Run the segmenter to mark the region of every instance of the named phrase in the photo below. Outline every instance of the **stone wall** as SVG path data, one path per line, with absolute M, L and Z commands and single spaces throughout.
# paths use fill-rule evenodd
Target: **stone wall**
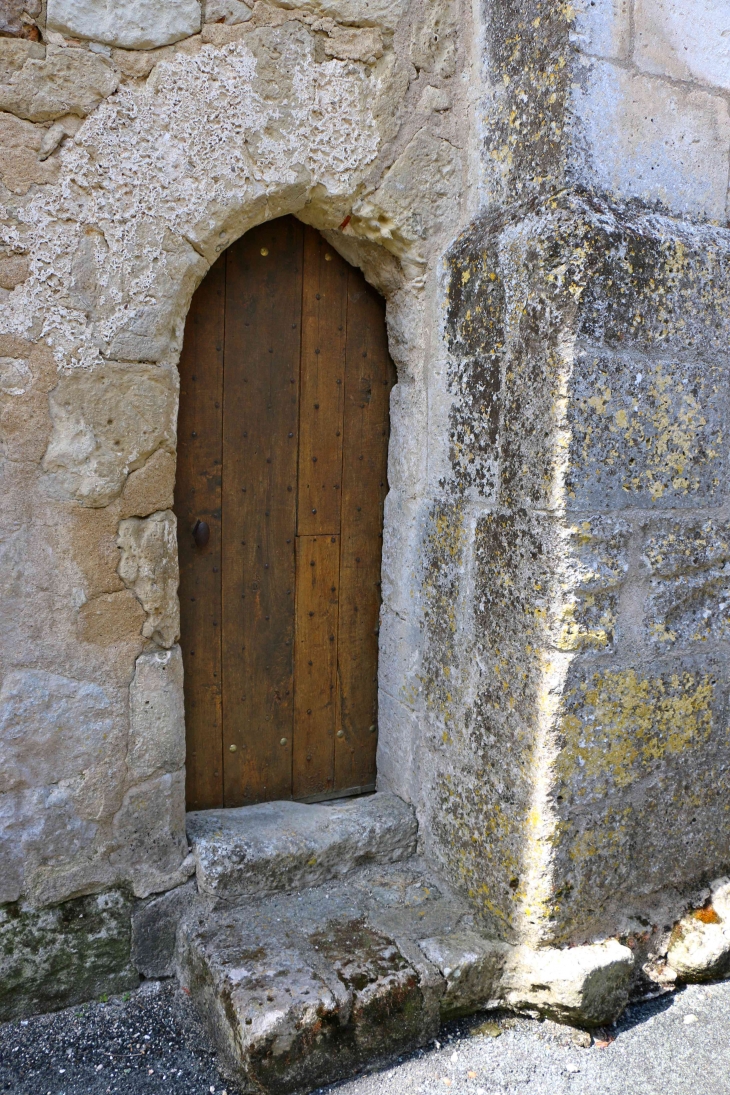
M 222 250 L 260 221 L 292 212 L 314 226 L 386 296 L 391 353 L 397 365 L 385 523 L 380 669 L 379 782 L 417 805 L 423 850 L 451 875 L 500 934 L 534 943 L 588 940 L 674 919 L 728 863 L 726 662 L 726 411 L 730 24 L 721 0 L 602 0 L 565 6 L 546 0 L 492 0 L 473 10 L 456 0 L 260 0 L 152 1 L 10 0 L 0 27 L 0 416 L 3 508 L 0 554 L 4 623 L 0 637 L 0 900 L 14 925 L 61 903 L 107 893 L 146 898 L 182 883 L 191 870 L 184 830 L 184 727 L 173 513 L 179 352 L 190 295 Z
M 485 208 L 447 255 L 447 377 L 452 396 L 441 432 L 450 438 L 437 499 L 428 512 L 422 579 L 425 644 L 398 699 L 425 728 L 419 752 L 405 777 L 389 766 L 390 784 L 419 801 L 424 846 L 471 895 L 489 924 L 508 938 L 573 943 L 670 924 L 729 864 L 728 767 L 726 537 L 728 310 L 730 241 L 726 217 L 728 173 L 727 12 L 719 5 L 608 1 L 574 9 L 539 3 L 494 4 L 485 8 L 485 86 L 481 115 Z
M 470 23 L 455 1 L 344 0 L 290 6 L 222 0 L 114 5 L 84 0 L 16 1 L 0 31 L 0 220 L 0 403 L 4 518 L 0 538 L 4 625 L 0 639 L 1 903 L 13 903 L 7 931 L 44 931 L 38 911 L 86 895 L 121 892 L 142 899 L 180 884 L 191 872 L 184 826 L 184 725 L 177 589 L 176 527 L 173 512 L 179 353 L 190 296 L 220 252 L 256 222 L 293 212 L 318 228 L 388 296 L 393 353 L 401 374 L 393 417 L 392 484 L 405 495 L 421 490 L 425 459 L 425 340 L 434 321 L 438 257 L 469 215 L 467 53 L 456 32 Z

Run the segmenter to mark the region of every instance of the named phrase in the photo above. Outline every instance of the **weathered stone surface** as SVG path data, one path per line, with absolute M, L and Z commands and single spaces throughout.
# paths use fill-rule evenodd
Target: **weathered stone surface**
M 25 194 L 33 184 L 43 185 L 55 182 L 58 176 L 58 164 L 42 162 L 39 157 L 44 131 L 31 124 L 4 112 L 0 117 L 0 177 L 4 185 L 12 192 L 20 195 Z M 6 284 L 2 287 L 11 288 L 15 286 Z
M 342 876 L 368 862 L 392 863 L 411 856 L 415 850 L 417 827 L 412 809 L 395 796 L 386 792 L 331 804 L 309 805 L 291 802 L 278 802 L 234 809 L 192 812 L 187 814 L 187 828 L 195 859 L 198 883 L 202 892 L 224 897 L 248 894 L 296 890 Z
M 30 269 L 30 262 L 28 256 L 23 254 L 12 254 L 0 257 L 0 288 L 10 290 L 23 283 L 29 275 Z
M 169 649 L 179 638 L 180 626 L 179 604 L 177 594 L 179 575 L 177 556 L 176 516 L 171 510 L 153 514 L 147 518 L 128 518 L 120 523 L 117 542 L 121 552 L 118 572 L 125 584 L 133 590 L 147 615 L 143 628 L 144 636 Z
M 78 633 L 81 641 L 108 646 L 119 643 L 127 643 L 136 636 L 140 636 L 146 617 L 144 609 L 131 591 L 126 590 L 110 593 L 104 593 L 90 599 L 79 608 Z
M 115 816 L 113 828 L 117 847 L 109 856 L 111 864 L 128 871 L 135 897 L 143 898 L 181 884 L 192 874 L 194 867 L 192 858 L 188 858 L 184 814 L 184 770 L 154 778 L 131 788 L 125 796 L 121 808 Z
M 0 38 L 0 109 L 34 122 L 43 122 L 69 114 L 85 117 L 117 89 L 118 77 L 109 60 L 98 54 L 83 50 L 49 45 L 45 47 L 21 40 Z
M 699 910 L 683 918 L 675 927 L 671 937 L 667 958 L 668 963 L 682 981 L 689 982 L 702 981 L 725 976 L 730 969 L 730 924 L 716 914 L 711 906 L 706 910 Z
M 563 950 L 547 948 L 538 950 L 520 947 L 515 949 L 509 960 L 504 976 L 503 989 L 505 1004 L 522 1010 L 534 1009 L 559 1021 L 588 1026 L 603 1025 L 616 1019 L 628 1002 L 629 984 L 634 959 L 631 950 L 613 939 L 604 943 L 575 947 Z
M 33 669 L 9 672 L 4 680 L 0 694 L 0 790 L 4 792 L 53 784 L 100 763 L 109 750 L 114 732 L 113 710 L 110 699 L 99 685 Z M 28 725 L 34 726 L 33 738 L 28 735 Z
M 590 55 L 623 60 L 628 60 L 631 42 L 631 28 L 630 24 L 631 10 L 630 0 L 578 0 L 575 6 L 575 19 L 570 37 L 582 51 Z
M 423 1044 L 438 1031 L 438 998 L 444 986 L 415 944 L 419 935 L 452 929 L 464 906 L 441 894 L 429 874 L 405 866 L 358 871 L 343 882 L 294 894 L 215 903 L 206 899 L 183 920 L 178 937 L 179 976 L 245 1090 L 302 1091 L 347 1075 L 367 1062 L 376 1062 Z
M 173 4 L 160 4 L 150 0 L 126 0 L 122 7 L 110 0 L 47 0 L 47 24 L 49 28 L 73 36 L 127 49 L 150 49 L 176 42 L 199 31 L 201 23 L 201 0 L 178 0 Z
M 449 143 L 422 131 L 410 143 L 386 174 L 378 190 L 353 207 L 353 215 L 360 234 L 370 239 L 381 243 L 401 257 L 409 249 L 406 241 L 423 240 L 440 231 L 444 231 L 454 216 L 454 186 L 458 177 L 458 153 Z
M 503 972 L 512 950 L 509 946 L 496 940 L 491 940 L 473 930 L 461 929 L 447 936 L 422 940 L 419 945 L 428 959 L 440 972 L 446 985 L 440 1004 L 441 1017 L 445 1019 L 466 1014 L 497 1004 L 500 999 Z
M 193 881 L 170 890 L 165 894 L 138 903 L 132 915 L 131 963 L 144 978 L 164 978 L 173 976 L 175 972 L 175 958 L 176 936 L 179 923 L 197 899 L 197 887 Z
M 711 0 L 637 0 L 635 19 L 636 27 L 635 59 L 640 68 L 648 72 L 666 75 L 682 81 L 697 81 L 703 84 L 730 90 L 730 24 L 726 7 Z
M 69 1006 L 108 993 L 120 992 L 137 986 L 138 976 L 130 960 L 130 927 L 131 901 L 120 892 L 112 892 L 79 898 L 51 908 L 36 909 L 20 904 L 0 906 L 0 1017 L 2 1021 Z
M 40 35 L 36 20 L 41 14 L 42 5 L 40 0 L 4 0 L 3 8 L 0 12 L 0 36 L 16 37 L 23 38 L 33 41 L 39 41 Z
M 61 376 L 51 396 L 52 435 L 43 463 L 51 489 L 91 506 L 103 506 L 119 495 L 129 472 L 141 467 L 156 450 L 173 446 L 177 393 L 176 377 L 171 369 L 152 365 L 125 365 L 109 362 L 89 370 L 78 370 Z
M 724 97 L 701 90 L 671 85 L 602 61 L 596 61 L 588 88 L 575 92 L 575 114 L 580 119 L 589 152 L 587 174 L 595 188 L 625 199 L 635 195 L 648 202 L 658 201 L 677 213 L 704 216 L 718 221 L 724 220 L 727 195 L 726 176 L 730 159 L 730 111 Z
M 174 772 L 182 768 L 185 762 L 185 718 L 183 692 L 183 665 L 179 645 L 169 650 L 144 653 L 137 659 L 134 678 L 130 686 L 130 729 L 127 763 L 135 782 L 145 780 L 164 772 Z
M 726 976 L 730 970 L 730 883 L 724 876 L 710 884 L 711 897 L 708 903 L 686 915 L 676 924 L 669 939 L 666 959 L 669 973 L 681 981 L 687 982 L 702 981 Z
M 134 517 L 146 517 L 155 512 L 173 509 L 176 460 L 172 454 L 163 449 L 157 449 L 142 467 L 129 475 L 125 483 L 120 502 L 120 514 L 121 518 Z
M 206 23 L 224 23 L 228 25 L 234 25 L 248 21 L 253 13 L 253 1 L 250 6 L 240 0 L 205 0 L 205 11 L 204 18 Z

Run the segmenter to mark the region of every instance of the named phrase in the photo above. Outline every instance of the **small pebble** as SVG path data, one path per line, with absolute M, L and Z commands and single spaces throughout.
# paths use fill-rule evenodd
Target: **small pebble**
M 689 1014 L 685 1016 L 683 1021 L 685 1025 L 689 1025 L 698 1022 L 698 1017 L 693 1014 Z

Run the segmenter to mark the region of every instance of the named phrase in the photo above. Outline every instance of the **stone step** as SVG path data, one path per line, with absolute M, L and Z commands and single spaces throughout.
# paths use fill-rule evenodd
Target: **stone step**
M 408 858 L 416 852 L 417 825 L 413 809 L 394 794 L 381 792 L 370 795 L 328 803 L 310 804 L 282 801 L 237 808 L 192 812 L 187 815 L 187 830 L 193 853 L 199 891 L 219 897 L 232 897 L 275 892 L 288 892 L 319 885 L 369 863 L 389 864 Z
M 354 869 L 347 876 L 301 892 L 231 899 L 199 894 L 180 923 L 177 935 L 176 970 L 218 1046 L 225 1065 L 244 1093 L 302 1094 L 414 1049 L 435 1037 L 443 1020 L 487 1007 L 502 1006 L 537 1012 L 588 1026 L 612 1020 L 626 1004 L 633 956 L 616 941 L 562 950 L 544 948 L 536 952 L 489 938 L 476 926 L 464 900 L 457 896 L 416 857 L 402 863 Z

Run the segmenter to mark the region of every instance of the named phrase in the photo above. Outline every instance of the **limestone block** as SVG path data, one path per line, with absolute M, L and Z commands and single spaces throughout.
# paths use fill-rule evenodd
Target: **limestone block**
M 176 517 L 171 510 L 153 514 L 147 518 L 129 518 L 120 522 L 117 542 L 121 552 L 118 573 L 127 586 L 133 590 L 148 615 L 143 627 L 143 635 L 166 647 L 172 646 L 179 637 L 180 626 L 179 605 L 177 594 L 179 579 L 177 552 Z
M 628 1002 L 629 984 L 634 961 L 631 950 L 610 938 L 606 942 L 566 949 L 548 948 L 535 950 L 525 947 L 515 948 L 507 965 L 503 979 L 504 1000 L 507 1006 L 523 1010 L 535 1009 L 559 1021 L 597 1027 L 616 1019 Z
M 149 364 L 124 364 L 106 362 L 90 369 L 80 369 L 61 375 L 50 399 L 53 432 L 43 463 L 51 489 L 62 496 L 74 498 L 88 506 L 103 506 L 119 495 L 129 472 L 141 467 L 158 448 L 173 448 L 177 393 L 177 378 L 173 369 Z
M 716 502 L 721 495 L 726 448 L 724 432 L 725 402 L 723 397 L 725 362 L 682 363 L 666 357 L 638 364 L 629 357 L 588 350 L 578 353 L 572 378 L 568 418 L 571 430 L 570 467 L 565 481 L 573 506 L 622 509 L 630 500 L 635 505 L 659 508 L 675 508 Z
M 85 50 L 48 45 L 43 56 L 43 49 L 38 45 L 20 40 L 0 38 L 0 109 L 37 123 L 70 114 L 85 117 L 117 89 L 118 76 L 111 62 L 101 55 Z
M 702 981 L 725 976 L 730 972 L 730 885 L 724 880 L 719 880 L 712 885 L 713 892 L 711 902 L 703 908 L 695 910 L 685 916 L 675 925 L 670 938 L 667 954 L 667 961 L 671 969 L 675 971 L 679 980 L 686 982 Z
M 574 86 L 572 111 L 580 122 L 588 154 L 581 170 L 593 186 L 623 199 L 638 198 L 648 202 L 658 201 L 679 215 L 697 215 L 724 222 L 730 154 L 730 110 L 723 96 L 673 85 L 596 60 L 584 88 Z
M 126 0 L 121 6 L 112 0 L 47 0 L 47 27 L 77 38 L 88 39 L 108 45 L 128 49 L 151 49 L 172 43 L 199 32 L 201 24 L 201 0 L 177 0 L 173 3 L 158 4 L 153 0 Z
M 7 337 L 0 339 L 0 427 L 3 453 L 9 459 L 37 464 L 41 459 L 49 438 L 51 425 L 48 402 L 48 392 L 56 382 L 56 367 L 48 347 L 42 343 L 34 344 L 23 339 Z
M 58 176 L 58 163 L 41 161 L 38 156 L 45 131 L 8 113 L 2 113 L 0 117 L 0 178 L 5 186 L 13 193 L 24 195 L 34 184 L 44 185 L 55 182 Z M 4 285 L 6 289 L 14 285 Z
M 181 983 L 190 993 L 218 1047 L 245 1091 L 306 1091 L 346 1076 L 367 1062 L 413 1049 L 435 1035 L 417 973 L 393 939 L 359 918 L 337 918 L 321 907 L 318 927 L 308 924 L 299 933 L 292 922 L 265 928 L 266 917 L 258 917 L 256 909 L 232 905 L 222 918 L 203 909 L 193 912 L 181 925 L 179 963 Z
M 422 245 L 454 222 L 457 214 L 456 190 L 458 183 L 459 155 L 451 144 L 423 130 L 413 138 L 386 174 L 376 192 L 353 206 L 353 221 L 359 232 L 368 238 L 382 243 L 396 254 L 404 255 L 412 244 Z
M 198 896 L 195 881 L 190 881 L 159 896 L 137 904 L 132 917 L 132 936 L 131 957 L 133 966 L 147 979 L 171 977 L 175 974 L 174 962 L 177 930 L 180 920 L 191 908 Z
M 30 258 L 25 254 L 12 254 L 0 257 L 0 288 L 10 290 L 26 281 L 30 272 Z M 4 184 L 8 185 L 4 178 Z M 12 189 L 9 185 L 7 189 Z
M 390 31 L 394 30 L 405 13 L 407 6 L 406 0 L 291 0 L 287 7 L 296 11 L 312 11 L 321 16 L 330 18 L 338 23 L 354 26 L 378 26 Z
M 730 763 L 724 706 L 726 701 L 722 665 L 705 656 L 651 662 L 646 666 L 600 668 L 576 660 L 568 674 L 556 729 L 560 746 L 551 798 L 560 836 L 551 850 L 551 870 L 561 890 L 549 903 L 561 917 L 560 940 L 606 929 L 608 925 L 625 924 L 629 915 L 650 916 L 659 892 L 681 893 L 722 862 L 730 831 L 723 804 Z
M 143 466 L 129 475 L 125 483 L 120 502 L 120 516 L 124 518 L 133 516 L 146 517 L 156 511 L 171 509 L 174 503 L 174 489 L 176 465 L 175 457 L 164 449 L 157 449 Z
M 500 997 L 502 975 L 512 949 L 507 945 L 467 929 L 460 929 L 446 936 L 422 940 L 419 945 L 429 961 L 437 967 L 445 980 L 446 987 L 441 999 L 441 1018 L 446 1019 L 471 1013 L 485 1007 L 494 1006 Z
M 0 694 L 0 791 L 8 791 L 54 784 L 63 779 L 77 776 L 82 770 L 100 764 L 116 745 L 112 702 L 101 687 L 93 682 L 77 680 L 40 670 L 13 670 L 5 676 Z
M 378 28 L 360 30 L 358 29 L 335 26 L 328 33 L 327 39 L 322 44 L 323 51 L 326 56 L 344 60 L 361 61 L 371 65 L 383 55 L 383 45 L 382 36 Z
M 631 527 L 627 521 L 606 517 L 591 517 L 571 526 L 568 533 L 565 553 L 560 571 L 560 582 L 566 595 L 560 600 L 555 619 L 556 643 L 560 650 L 605 649 L 614 644 L 620 592 L 629 569 L 629 542 Z
M 267 803 L 241 808 L 192 812 L 187 815 L 188 834 L 194 853 L 199 887 L 202 892 L 228 897 L 237 895 L 296 890 L 347 874 L 357 866 L 369 862 L 391 863 L 406 858 L 414 853 L 417 829 L 413 810 L 393 794 L 379 793 L 372 796 L 326 805 L 308 805 L 290 802 Z
M 131 902 L 121 891 L 112 891 L 91 896 L 80 897 L 49 909 L 35 909 L 21 905 L 0 907 L 0 1020 L 4 1021 L 71 1006 L 105 994 L 119 993 L 137 986 L 139 978 L 130 960 L 130 932 Z
M 130 686 L 130 726 L 127 762 L 133 782 L 140 782 L 162 772 L 173 772 L 183 767 L 185 760 L 185 723 L 182 655 L 178 645 L 169 650 L 144 653 L 137 659 L 134 677 Z
M 131 591 L 124 590 L 116 592 L 100 594 L 84 603 L 79 609 L 78 628 L 79 637 L 82 641 L 107 646 L 119 643 L 128 643 L 141 635 L 143 624 L 146 618 L 144 609 Z
M 621 60 L 628 60 L 630 45 L 630 0 L 580 0 L 573 6 L 574 18 L 571 30 L 571 38 L 581 50 L 590 55 Z
M 696 82 L 730 90 L 730 13 L 723 0 L 637 0 L 634 18 L 636 39 L 634 58 L 639 67 L 645 71 L 669 76 L 679 80 Z
M 42 807 L 42 793 L 36 790 L 0 794 L 0 907 L 11 902 L 15 902 L 23 895 L 25 888 L 24 844 L 32 840 L 37 834 L 40 824 L 39 812 Z
M 645 609 L 644 626 L 647 639 L 661 649 L 669 650 L 676 646 L 690 647 L 727 640 L 730 634 L 730 561 L 719 567 L 714 567 L 694 574 L 680 575 L 667 580 L 655 579 L 651 581 Z
M 253 13 L 253 0 L 250 6 L 240 0 L 205 0 L 205 6 L 204 23 L 221 23 L 232 25 L 243 23 L 249 20 Z
M 456 37 L 459 15 L 458 4 L 453 0 L 436 0 L 427 6 L 424 12 L 424 18 L 413 20 L 411 35 L 410 60 L 416 68 L 443 78 L 449 78 L 455 74 L 456 48 Z
M 113 823 L 113 831 L 116 847 L 109 855 L 110 864 L 130 878 L 135 896 L 145 898 L 151 894 L 167 890 L 186 881 L 194 869 L 192 858 L 187 858 L 187 842 L 185 838 L 185 776 L 182 770 L 140 783 L 128 791 Z

